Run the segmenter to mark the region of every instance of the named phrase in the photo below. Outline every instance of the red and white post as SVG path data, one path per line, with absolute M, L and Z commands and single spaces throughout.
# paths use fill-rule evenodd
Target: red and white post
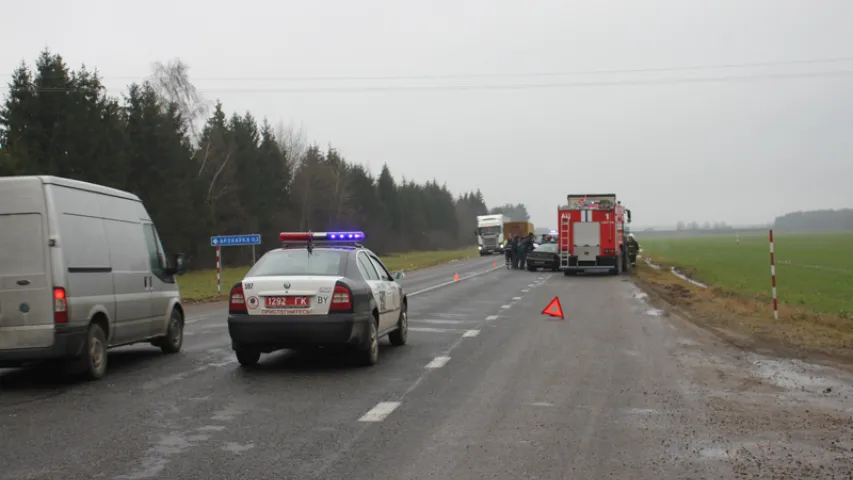
M 773 309 L 774 319 L 778 321 L 778 309 L 777 294 L 776 281 L 775 266 L 774 243 L 773 231 L 772 228 L 769 232 L 770 253 L 771 275 L 772 287 L 773 305 Z
M 216 257 L 217 279 L 217 290 L 218 294 L 221 294 L 221 247 L 216 245 Z M 775 292 L 775 286 L 773 291 Z

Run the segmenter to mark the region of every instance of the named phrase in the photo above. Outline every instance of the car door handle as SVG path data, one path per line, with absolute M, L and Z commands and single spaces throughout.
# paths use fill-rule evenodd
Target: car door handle
M 30 281 L 28 280 L 20 280 L 15 283 L 20 286 L 25 286 L 30 284 Z
M 144 286 L 147 291 L 148 285 L 148 278 L 146 275 L 144 278 Z

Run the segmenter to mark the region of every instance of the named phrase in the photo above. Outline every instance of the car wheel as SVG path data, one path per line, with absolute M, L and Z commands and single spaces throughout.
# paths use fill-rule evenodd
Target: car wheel
M 372 366 L 378 363 L 378 335 L 376 323 L 373 319 L 368 322 L 366 344 L 358 353 L 358 357 L 359 363 L 363 366 Z
M 407 306 L 403 302 L 402 306 L 397 330 L 391 332 L 388 336 L 390 343 L 395 346 L 404 346 L 407 342 L 408 325 Z
M 89 326 L 82 356 L 69 366 L 68 373 L 79 375 L 83 375 L 86 379 L 93 380 L 97 380 L 101 378 L 105 375 L 107 363 L 107 345 L 104 331 L 101 326 L 96 323 L 93 323 Z
M 177 310 L 173 310 L 170 319 L 166 335 L 160 342 L 159 346 L 164 354 L 172 354 L 177 353 L 182 349 L 184 321 L 181 315 Z
M 252 367 L 258 364 L 260 359 L 261 354 L 259 351 L 247 350 L 239 350 L 234 353 L 236 353 L 237 359 L 240 365 L 244 367 Z

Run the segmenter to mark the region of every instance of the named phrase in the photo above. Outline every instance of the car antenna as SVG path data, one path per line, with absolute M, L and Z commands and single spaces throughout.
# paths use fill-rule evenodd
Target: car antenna
M 313 247 L 314 249 L 313 242 L 313 233 L 309 230 L 307 238 L 307 250 L 310 256 L 313 252 Z

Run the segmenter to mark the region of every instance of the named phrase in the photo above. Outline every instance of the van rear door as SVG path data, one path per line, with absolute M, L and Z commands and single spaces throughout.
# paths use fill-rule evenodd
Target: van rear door
M 45 201 L 41 182 L 13 182 L 8 180 L 0 185 L 0 350 L 50 347 L 54 340 L 52 284 L 49 273 L 49 256 Z

